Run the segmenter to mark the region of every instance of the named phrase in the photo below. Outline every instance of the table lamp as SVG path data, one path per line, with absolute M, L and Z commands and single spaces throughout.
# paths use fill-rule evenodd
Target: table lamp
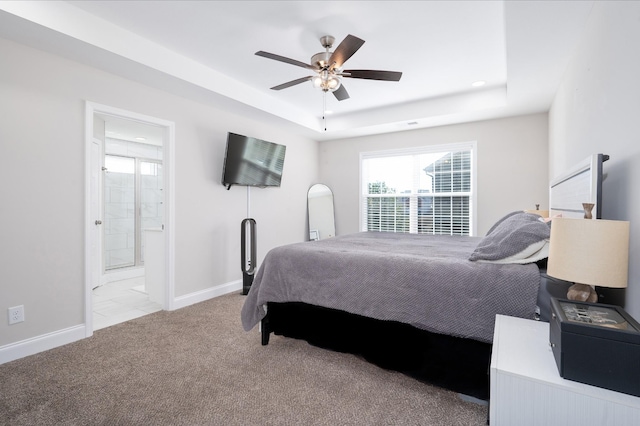
M 569 289 L 566 299 L 590 302 L 597 302 L 597 295 L 593 286 L 616 288 L 627 288 L 628 276 L 629 222 L 595 219 L 554 218 L 551 225 L 550 243 L 547 270 L 547 274 L 553 277 L 575 283 Z

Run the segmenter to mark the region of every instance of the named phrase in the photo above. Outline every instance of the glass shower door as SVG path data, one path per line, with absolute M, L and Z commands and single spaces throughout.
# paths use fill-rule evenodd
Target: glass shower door
M 105 155 L 104 204 L 105 211 L 104 218 L 104 258 L 105 272 L 117 269 L 144 265 L 144 229 L 162 229 L 164 208 L 163 203 L 163 186 L 162 164 L 157 161 L 111 155 Z
M 136 160 L 132 158 L 109 155 L 105 155 L 104 194 L 104 259 L 105 271 L 134 266 L 136 258 L 135 246 L 136 238 L 136 231 L 135 184 Z

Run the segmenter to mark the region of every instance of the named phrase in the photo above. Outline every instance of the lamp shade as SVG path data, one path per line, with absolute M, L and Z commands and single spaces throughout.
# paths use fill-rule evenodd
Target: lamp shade
M 556 218 L 552 220 L 547 271 L 548 275 L 571 282 L 605 287 L 622 288 L 627 287 L 628 277 L 629 229 L 629 222 L 623 221 L 581 219 L 567 218 Z

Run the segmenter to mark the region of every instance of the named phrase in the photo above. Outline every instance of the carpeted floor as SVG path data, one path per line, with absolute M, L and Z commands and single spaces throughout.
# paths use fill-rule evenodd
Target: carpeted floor
M 262 347 L 257 329 L 246 334 L 240 325 L 240 311 L 244 297 L 238 294 L 231 294 L 172 312 L 159 312 L 95 332 L 93 337 L 42 353 L 0 365 L 0 425 L 275 425 L 486 425 L 487 407 L 462 400 L 454 393 L 425 384 L 395 372 L 383 370 L 353 355 L 338 353 L 314 347 L 303 341 L 273 336 L 268 346 Z

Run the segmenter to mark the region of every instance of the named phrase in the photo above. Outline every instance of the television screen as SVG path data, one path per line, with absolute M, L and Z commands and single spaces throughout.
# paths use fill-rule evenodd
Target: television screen
M 233 133 L 228 133 L 227 144 L 223 170 L 222 184 L 229 188 L 233 185 L 265 187 L 272 186 L 280 187 L 286 149 L 286 146 L 262 140 Z

